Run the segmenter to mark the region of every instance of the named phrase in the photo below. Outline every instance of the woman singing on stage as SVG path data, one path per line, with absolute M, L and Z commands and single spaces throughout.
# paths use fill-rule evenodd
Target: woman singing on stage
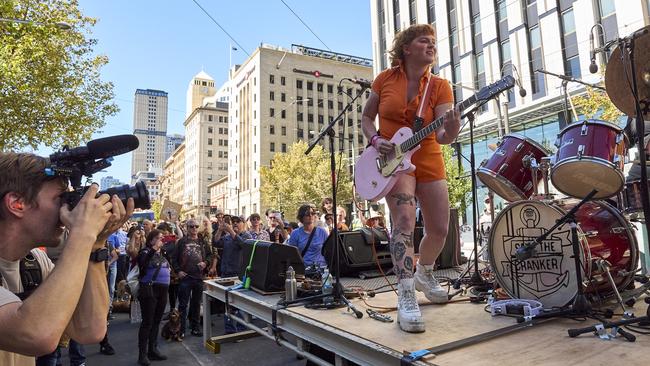
M 448 144 L 454 141 L 458 135 L 460 127 L 460 113 L 454 106 L 453 95 L 448 81 L 431 74 L 431 68 L 437 57 L 435 31 L 430 25 L 413 25 L 396 35 L 390 55 L 394 66 L 380 73 L 372 83 L 372 91 L 363 111 L 362 124 L 363 133 L 379 152 L 385 154 L 390 152 L 394 146 L 389 140 L 398 129 L 407 126 L 413 128 L 416 114 L 424 95 L 428 93 L 422 112 L 425 126 L 439 117 L 444 115 L 444 123 L 440 128 L 422 141 L 420 149 L 413 154 L 412 163 L 417 167 L 413 173 L 402 175 L 386 197 L 392 220 L 390 247 L 395 272 L 398 278 L 398 322 L 402 330 L 409 332 L 423 332 L 425 327 L 415 294 L 415 290 L 422 291 L 430 302 L 441 303 L 448 301 L 447 291 L 442 288 L 433 274 L 433 266 L 445 243 L 449 219 L 449 202 L 444 163 L 440 144 Z M 419 202 L 424 220 L 425 234 L 420 243 L 420 256 L 417 265 L 414 260 L 413 236 L 415 224 L 416 198 Z M 379 131 L 375 128 L 374 120 L 379 113 Z M 430 91 L 426 93 L 427 83 Z

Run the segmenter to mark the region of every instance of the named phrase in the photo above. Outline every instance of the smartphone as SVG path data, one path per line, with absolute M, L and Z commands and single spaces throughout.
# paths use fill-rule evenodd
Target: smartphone
M 282 219 L 282 214 L 278 212 L 274 213 L 274 217 L 278 220 L 281 221 Z

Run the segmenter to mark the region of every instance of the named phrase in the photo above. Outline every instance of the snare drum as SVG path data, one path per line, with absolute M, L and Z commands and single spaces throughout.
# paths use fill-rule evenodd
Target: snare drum
M 538 300 L 546 307 L 563 306 L 571 302 L 577 293 L 576 272 L 569 224 L 562 225 L 554 231 L 540 244 L 536 247 L 536 254 L 528 259 L 517 263 L 512 257 L 520 246 L 531 242 L 551 228 L 569 210 L 579 202 L 573 199 L 562 201 L 521 201 L 513 203 L 501 212 L 495 220 L 490 234 L 489 249 L 490 258 L 496 274 L 497 281 L 511 297 Z M 583 266 L 583 287 L 585 291 L 604 295 L 611 294 L 612 289 L 604 273 L 597 269 L 597 261 L 604 260 L 610 263 L 610 272 L 618 289 L 623 289 L 632 281 L 638 257 L 638 249 L 636 239 L 628 223 L 614 208 L 604 201 L 590 201 L 580 207 L 576 215 L 581 251 L 581 262 Z
M 529 138 L 515 134 L 510 134 L 503 137 L 502 141 L 499 142 L 498 148 L 490 158 L 482 162 L 480 167 L 477 172 L 477 177 L 489 188 L 501 197 L 510 202 L 530 198 L 534 192 L 534 186 L 537 186 L 542 178 L 540 173 L 534 182 L 528 162 L 533 157 L 539 163 L 542 157 L 548 156 L 549 152 L 541 145 Z
M 624 183 L 623 168 L 626 145 L 624 134 L 621 128 L 608 122 L 596 120 L 588 120 L 581 123 L 575 123 L 568 126 L 559 133 L 557 143 L 556 163 L 551 169 L 551 179 L 554 186 L 563 193 L 578 198 L 584 198 L 594 189 L 599 190 L 593 198 L 598 199 L 610 197 L 621 191 Z

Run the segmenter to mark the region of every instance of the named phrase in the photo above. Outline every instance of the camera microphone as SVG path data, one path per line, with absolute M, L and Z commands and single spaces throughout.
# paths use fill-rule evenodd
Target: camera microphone
M 89 141 L 86 146 L 79 147 L 51 154 L 49 158 L 50 162 L 55 163 L 63 160 L 74 161 L 78 161 L 102 159 L 123 154 L 138 148 L 139 144 L 139 140 L 135 135 L 125 134 L 97 139 Z

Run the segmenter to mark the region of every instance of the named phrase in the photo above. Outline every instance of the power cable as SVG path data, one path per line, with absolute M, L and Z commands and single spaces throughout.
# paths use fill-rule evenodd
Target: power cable
M 242 50 L 250 57 L 250 53 L 233 37 L 211 16 L 198 2 L 197 0 L 191 0 L 215 23 L 215 24 Z
M 297 18 L 319 41 L 330 51 L 332 51 L 329 46 L 327 46 L 324 42 L 300 17 L 284 0 L 280 0 Z

